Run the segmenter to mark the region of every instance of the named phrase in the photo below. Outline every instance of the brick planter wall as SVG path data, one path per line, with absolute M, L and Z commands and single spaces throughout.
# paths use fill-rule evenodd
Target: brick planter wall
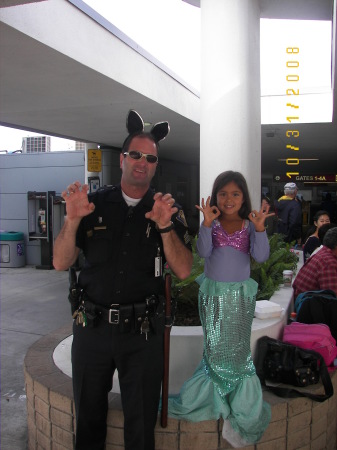
M 53 353 L 58 344 L 72 333 L 72 326 L 68 325 L 42 338 L 32 345 L 26 355 L 24 363 L 25 382 L 27 399 L 28 450 L 72 450 L 74 445 L 74 408 L 71 378 L 66 375 L 54 364 Z M 333 397 L 322 403 L 314 402 L 306 398 L 282 399 L 268 392 L 264 393 L 264 399 L 272 405 L 272 420 L 261 440 L 258 444 L 244 447 L 248 450 L 337 450 L 337 371 L 333 371 L 332 378 L 335 393 Z M 168 419 L 168 425 L 166 429 L 161 428 L 159 420 L 156 429 L 156 450 L 212 450 L 233 448 L 221 437 L 222 420 L 196 423 Z M 110 393 L 106 450 L 123 450 L 123 417 L 119 394 Z M 321 387 L 316 385 L 311 388 L 317 392 Z

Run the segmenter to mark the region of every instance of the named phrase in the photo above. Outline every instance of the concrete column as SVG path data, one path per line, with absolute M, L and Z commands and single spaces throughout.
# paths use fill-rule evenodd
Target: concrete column
M 260 201 L 261 179 L 261 136 L 260 91 L 260 43 L 259 39 L 260 17 L 259 0 L 201 0 L 201 127 L 200 144 L 201 148 L 200 167 L 200 197 L 206 197 L 211 194 L 212 185 L 217 175 L 225 170 L 234 170 L 242 173 L 247 181 L 253 207 L 258 209 Z
M 94 149 L 98 149 L 98 145 L 94 143 L 86 143 L 85 146 L 85 183 L 89 184 L 90 188 L 90 192 L 94 192 L 97 188 L 102 186 L 102 167 L 101 170 L 96 172 L 88 170 L 88 151 Z M 103 164 L 102 158 L 104 157 L 99 149 L 101 161 L 101 168 Z

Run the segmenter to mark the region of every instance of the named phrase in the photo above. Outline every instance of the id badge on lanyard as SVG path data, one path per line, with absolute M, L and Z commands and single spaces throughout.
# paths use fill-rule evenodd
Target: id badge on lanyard
M 159 277 L 162 276 L 163 271 L 162 268 L 162 262 L 161 249 L 159 244 L 157 244 L 157 254 L 155 258 L 154 259 L 154 275 L 155 277 Z M 146 235 L 148 239 L 149 238 L 151 230 L 151 225 L 152 224 L 148 223 L 146 231 Z
M 160 248 L 158 245 L 157 251 L 157 255 L 155 258 L 155 277 L 159 277 L 162 276 L 162 257 L 160 253 Z

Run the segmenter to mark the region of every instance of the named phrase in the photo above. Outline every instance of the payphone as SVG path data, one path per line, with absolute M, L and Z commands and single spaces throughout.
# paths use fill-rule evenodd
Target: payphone
M 33 191 L 28 191 L 27 195 L 28 203 L 28 235 L 29 241 L 37 240 L 40 242 L 41 254 L 41 264 L 36 266 L 37 269 L 53 269 L 53 252 L 54 236 L 56 236 L 61 228 L 64 217 L 61 210 L 64 209 L 62 197 L 56 195 L 55 191 L 45 191 L 41 192 Z

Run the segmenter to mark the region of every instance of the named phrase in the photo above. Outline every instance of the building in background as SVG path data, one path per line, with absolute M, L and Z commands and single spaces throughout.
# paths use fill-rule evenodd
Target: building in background
M 51 140 L 50 136 L 38 136 L 34 137 L 26 137 L 22 138 L 22 149 L 23 153 L 41 153 L 50 152 L 51 150 Z
M 78 150 L 85 150 L 85 143 L 83 142 L 75 141 L 75 148 L 76 152 Z

